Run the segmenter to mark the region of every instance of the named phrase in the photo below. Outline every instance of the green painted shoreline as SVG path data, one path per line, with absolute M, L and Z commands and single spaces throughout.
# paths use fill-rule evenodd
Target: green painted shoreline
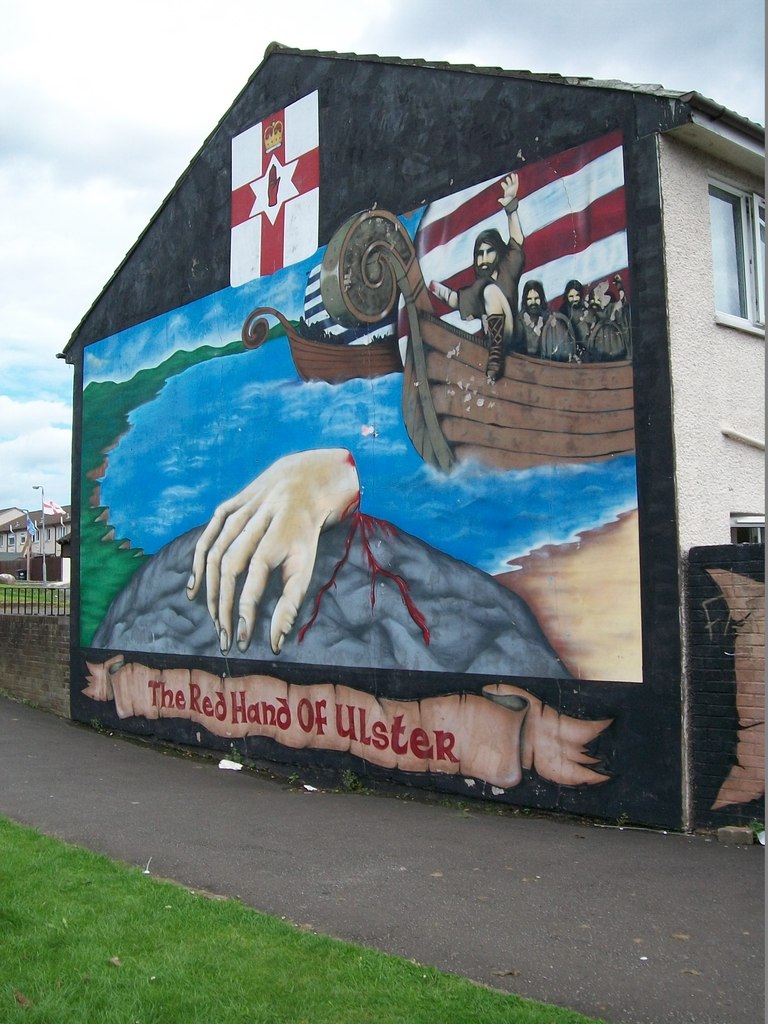
M 242 341 L 237 340 L 220 347 L 205 345 L 191 351 L 179 350 L 155 367 L 140 370 L 130 379 L 124 382 L 92 381 L 84 388 L 82 406 L 82 447 L 80 545 L 80 574 L 87 585 L 81 587 L 80 641 L 84 646 L 88 646 L 112 601 L 149 557 L 141 549 L 133 548 L 129 537 L 117 537 L 109 521 L 109 509 L 100 501 L 100 483 L 106 474 L 109 454 L 130 429 L 129 416 L 135 409 L 154 401 L 169 380 L 195 366 L 213 360 L 245 352 Z M 269 332 L 269 340 L 284 333 L 279 324 Z

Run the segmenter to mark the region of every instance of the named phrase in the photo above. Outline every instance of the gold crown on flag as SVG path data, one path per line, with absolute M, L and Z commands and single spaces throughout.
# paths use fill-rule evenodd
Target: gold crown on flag
M 283 140 L 283 121 L 275 120 L 264 129 L 264 141 L 265 151 L 269 152 L 281 145 Z

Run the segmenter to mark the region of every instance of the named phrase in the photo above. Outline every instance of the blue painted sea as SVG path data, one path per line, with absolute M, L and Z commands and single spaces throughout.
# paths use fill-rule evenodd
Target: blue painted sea
M 150 553 L 192 527 L 205 523 L 218 503 L 238 492 L 281 455 L 318 447 L 345 447 L 354 454 L 362 486 L 362 511 L 390 522 L 449 554 L 491 573 L 504 570 L 506 561 L 539 546 L 573 540 L 577 533 L 612 520 L 619 512 L 637 507 L 634 457 L 576 467 L 545 467 L 522 471 L 498 471 L 466 463 L 448 476 L 424 464 L 407 437 L 400 411 L 401 376 L 396 374 L 370 381 L 352 381 L 342 385 L 302 382 L 295 373 L 286 338 L 277 338 L 261 349 L 202 363 L 169 380 L 157 398 L 130 414 L 131 429 L 110 454 L 101 496 L 118 534 Z

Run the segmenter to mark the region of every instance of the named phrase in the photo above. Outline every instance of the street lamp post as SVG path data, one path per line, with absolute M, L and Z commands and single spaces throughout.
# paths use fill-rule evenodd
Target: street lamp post
M 26 554 L 26 579 L 30 581 L 31 577 L 30 562 L 31 558 L 32 538 L 31 534 L 28 529 L 29 524 L 31 521 L 30 514 L 27 510 L 27 536 L 25 544 Z
M 41 490 L 41 507 L 42 511 L 41 526 L 41 532 L 40 547 L 42 559 L 42 582 L 47 584 L 46 552 L 45 554 L 45 508 L 44 489 L 43 485 L 33 485 L 33 489 Z

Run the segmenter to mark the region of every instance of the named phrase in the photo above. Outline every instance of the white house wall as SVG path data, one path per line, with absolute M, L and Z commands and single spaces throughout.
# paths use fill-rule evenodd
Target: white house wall
M 729 543 L 731 513 L 764 513 L 764 451 L 722 433 L 727 430 L 764 441 L 764 336 L 716 323 L 715 317 L 708 185 L 712 177 L 742 189 L 763 192 L 761 182 L 676 140 L 660 136 L 660 166 L 666 262 L 679 539 L 682 552 L 696 546 Z

